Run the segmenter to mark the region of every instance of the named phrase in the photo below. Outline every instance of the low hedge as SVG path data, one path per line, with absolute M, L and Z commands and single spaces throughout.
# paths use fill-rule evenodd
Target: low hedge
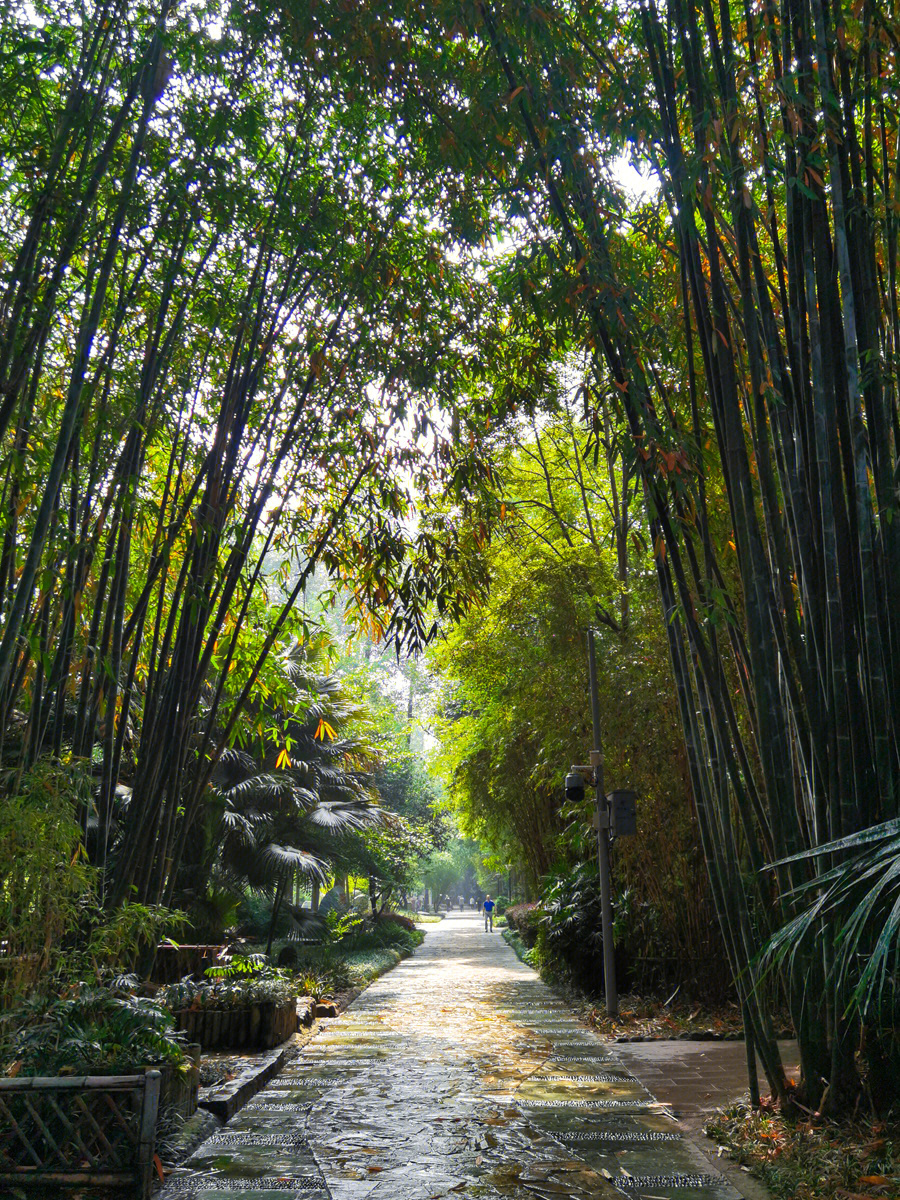
M 508 926 L 517 933 L 527 948 L 533 948 L 537 940 L 541 920 L 544 915 L 538 903 L 533 902 L 510 906 L 505 913 Z
M 416 931 L 416 922 L 410 917 L 400 913 L 389 911 L 391 912 L 382 913 L 378 920 L 393 923 L 411 932 Z

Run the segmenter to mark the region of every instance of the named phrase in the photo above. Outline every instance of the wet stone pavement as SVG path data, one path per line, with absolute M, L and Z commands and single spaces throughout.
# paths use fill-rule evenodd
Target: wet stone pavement
M 157 1200 L 285 1200 L 436 1200 L 440 1197 L 488 1200 L 593 1200 L 597 1198 L 644 1200 L 739 1200 L 739 1194 L 680 1133 L 674 1120 L 599 1037 L 586 1030 L 497 934 L 485 934 L 478 913 L 452 913 L 429 931 L 418 952 L 369 987 L 344 1016 L 324 1024 L 292 1063 L 170 1178 Z

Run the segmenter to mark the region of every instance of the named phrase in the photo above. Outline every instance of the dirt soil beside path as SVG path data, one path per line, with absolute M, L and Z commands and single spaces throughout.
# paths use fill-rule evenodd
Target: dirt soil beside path
M 615 1040 L 636 1041 L 679 1038 L 703 1040 L 734 1040 L 743 1038 L 743 1026 L 739 1007 L 733 1003 L 712 1007 L 698 1004 L 670 1003 L 642 996 L 627 995 L 619 997 L 619 1016 L 609 1019 L 601 1005 L 581 1006 L 584 1020 L 600 1033 Z

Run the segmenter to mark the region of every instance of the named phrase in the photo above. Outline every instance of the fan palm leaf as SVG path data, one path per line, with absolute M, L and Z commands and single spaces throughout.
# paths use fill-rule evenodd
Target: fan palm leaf
M 298 872 L 323 884 L 327 879 L 327 865 L 306 850 L 274 843 L 269 843 L 261 849 L 259 857 L 261 861 L 271 865 L 274 870 L 280 873 L 289 872 L 293 874 Z
M 323 801 L 307 815 L 310 822 L 336 832 L 359 830 L 382 823 L 384 815 L 383 810 L 372 804 L 352 800 L 348 801 Z
M 891 820 L 774 863 L 772 868 L 792 863 L 841 856 L 841 861 L 816 870 L 812 876 L 789 894 L 789 900 L 803 905 L 802 910 L 771 937 L 760 955 L 764 964 L 794 969 L 811 942 L 829 935 L 833 940 L 833 977 L 839 994 L 850 994 L 850 1008 L 857 1008 L 864 1016 L 880 1013 L 888 1002 L 896 1002 L 897 949 L 900 942 L 900 819 Z

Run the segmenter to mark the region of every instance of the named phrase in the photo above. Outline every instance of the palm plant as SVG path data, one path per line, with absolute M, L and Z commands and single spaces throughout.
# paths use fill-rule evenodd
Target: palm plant
M 323 883 L 332 865 L 341 858 L 342 842 L 348 835 L 384 819 L 368 777 L 376 759 L 365 710 L 351 698 L 339 677 L 318 672 L 302 646 L 292 645 L 281 656 L 284 675 L 293 686 L 274 712 L 260 706 L 256 716 L 265 717 L 266 738 L 253 752 L 235 747 L 222 752 L 211 780 L 206 827 L 204 884 L 241 891 L 247 888 L 274 898 L 267 946 L 270 950 L 277 918 L 284 907 L 299 926 L 312 918 L 309 911 L 284 902 L 297 876 Z
M 814 942 L 828 936 L 835 993 L 846 997 L 848 1009 L 857 1011 L 864 1020 L 880 1020 L 896 1002 L 898 939 L 900 935 L 900 819 L 893 819 L 774 863 L 772 869 L 802 860 L 812 860 L 820 864 L 814 875 L 794 889 L 790 898 L 803 905 L 798 913 L 771 936 L 762 953 L 763 963 L 794 966 Z
M 803 861 L 815 864 L 812 876 L 799 884 L 787 897 L 800 909 L 768 939 L 758 958 L 762 971 L 775 969 L 790 977 L 800 972 L 818 947 L 827 964 L 826 988 L 816 997 L 809 986 L 811 1004 L 823 1020 L 843 1018 L 847 1053 L 865 1060 L 863 1085 L 876 1112 L 889 1106 L 895 1093 L 900 1047 L 897 1036 L 898 998 L 898 940 L 900 936 L 900 819 L 894 818 L 774 863 L 773 869 Z M 836 998 L 844 1010 L 831 1015 Z M 851 1042 L 852 1031 L 858 1038 Z

